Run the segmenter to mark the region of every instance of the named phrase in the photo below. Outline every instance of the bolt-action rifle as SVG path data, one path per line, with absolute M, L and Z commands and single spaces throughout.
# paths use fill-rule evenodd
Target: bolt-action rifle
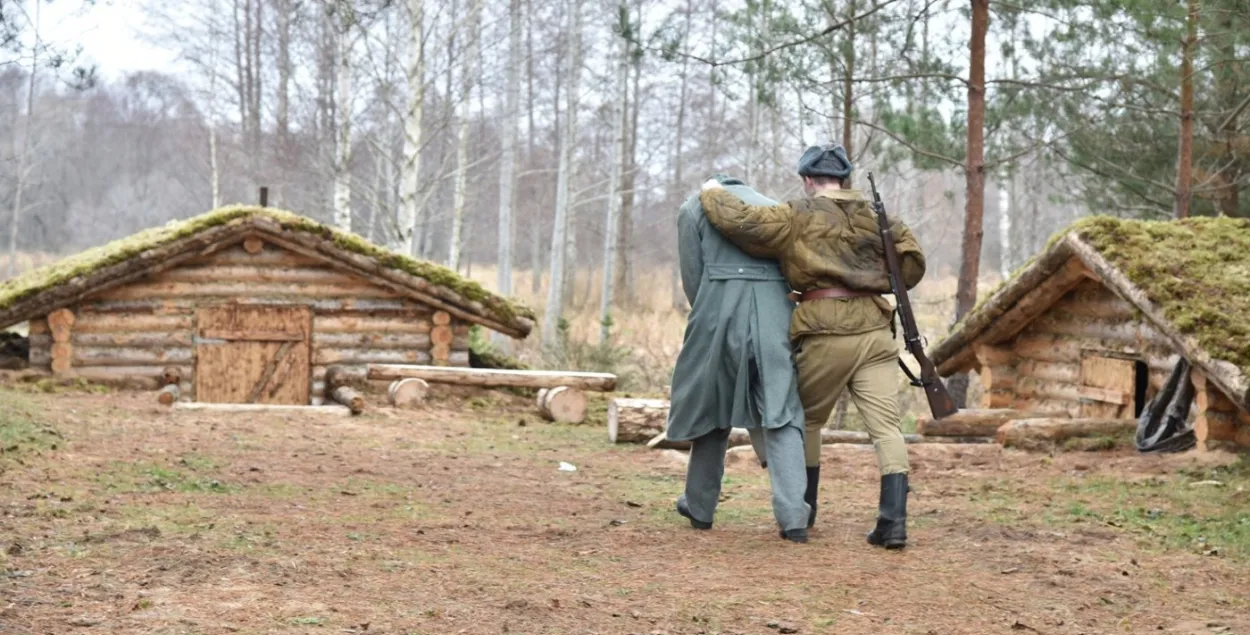
M 934 419 L 941 419 L 956 413 L 958 409 L 943 384 L 932 361 L 926 355 L 903 279 L 900 262 L 884 205 L 878 193 L 871 172 L 867 176 L 873 196 L 872 205 L 878 221 L 880 235 L 883 241 L 887 272 L 892 292 L 896 298 L 896 309 L 902 328 L 906 349 L 919 362 L 920 376 L 916 376 L 900 357 L 899 364 L 913 386 L 923 388 Z

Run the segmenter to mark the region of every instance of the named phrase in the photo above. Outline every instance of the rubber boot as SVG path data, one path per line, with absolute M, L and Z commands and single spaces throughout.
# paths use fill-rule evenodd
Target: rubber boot
M 819 483 L 820 468 L 818 464 L 816 467 L 806 467 L 807 482 L 804 500 L 811 508 L 807 528 L 812 528 L 815 522 L 817 509 L 817 503 Z
M 907 473 L 888 474 L 881 478 L 879 513 L 876 528 L 866 536 L 869 544 L 893 550 L 905 548 L 907 539 L 906 532 L 906 505 L 909 488 Z
M 682 516 L 688 519 L 693 528 L 701 530 L 709 530 L 713 527 L 712 522 L 701 521 L 694 518 L 683 495 L 678 500 L 676 504 L 676 511 Z

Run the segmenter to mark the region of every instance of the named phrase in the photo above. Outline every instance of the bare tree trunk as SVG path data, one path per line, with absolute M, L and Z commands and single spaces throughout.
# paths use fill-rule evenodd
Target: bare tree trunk
M 633 275 L 631 257 L 632 233 L 638 169 L 637 158 L 637 143 L 639 116 L 641 102 L 640 98 L 641 54 L 636 51 L 633 60 L 632 97 L 626 153 L 627 164 L 623 176 L 621 211 L 618 219 L 617 236 L 618 244 L 615 263 L 615 280 L 614 301 L 628 306 L 634 303 Z M 639 2 L 636 6 L 637 21 L 631 26 L 635 31 L 635 39 L 641 39 L 641 6 Z
M 417 256 L 416 228 L 422 220 L 423 201 L 419 195 L 420 152 L 423 144 L 423 119 L 425 95 L 425 62 L 423 42 L 423 0 L 408 0 L 411 24 L 409 33 L 407 79 L 409 99 L 403 124 L 404 130 L 403 163 L 401 178 L 400 210 L 398 236 L 401 253 Z
M 509 42 L 508 57 L 505 67 L 507 75 L 504 100 L 504 110 L 502 114 L 500 171 L 497 261 L 497 293 L 505 297 L 512 296 L 513 225 L 516 181 L 515 152 L 518 131 L 516 118 L 519 103 L 521 40 L 521 0 L 509 0 Z M 491 337 L 496 346 L 508 348 L 510 340 L 501 334 L 496 333 Z
M 221 207 L 220 184 L 220 174 L 218 158 L 217 101 L 217 48 L 215 34 L 211 46 L 209 66 L 209 93 L 208 116 L 209 150 L 211 201 L 211 209 L 217 209 Z
M 1220 116 L 1225 118 L 1219 132 L 1227 158 L 1235 156 L 1238 133 L 1237 118 L 1241 109 L 1249 107 L 1250 97 L 1240 86 L 1239 73 L 1230 65 L 1226 65 L 1217 72 L 1216 82 L 1219 105 L 1227 111 Z M 1246 165 L 1246 161 L 1233 161 L 1226 167 L 1221 178 L 1225 191 L 1218 196 L 1220 213 L 1227 216 L 1237 216 L 1239 209 L 1240 188 L 1239 179 Z M 1235 16 L 1232 11 L 1225 11 L 1220 30 L 1223 34 L 1223 44 L 1220 48 L 1220 55 L 1223 59 L 1232 60 L 1237 58 L 1237 46 Z
M 39 55 L 42 44 L 40 37 L 41 2 L 34 2 L 34 29 L 35 41 L 32 51 L 32 61 L 28 81 L 28 88 L 26 103 L 26 116 L 24 120 L 22 140 L 17 159 L 17 169 L 15 175 L 14 192 L 8 248 L 9 256 L 6 268 L 6 277 L 12 278 L 16 273 L 17 250 L 20 222 L 23 210 L 23 197 L 29 171 L 28 167 L 33 123 L 33 105 L 37 83 Z
M 999 185 L 1000 233 L 1000 275 L 1004 280 L 1009 277 L 1013 268 L 1012 245 L 1012 217 L 1013 211 L 1012 207 L 1015 203 L 1015 182 L 1014 175 L 1009 172 L 1004 177 L 1006 182 Z
M 989 0 L 972 0 L 970 55 L 970 69 L 968 87 L 968 130 L 966 176 L 966 205 L 964 230 L 962 240 L 961 262 L 956 295 L 956 322 L 974 308 L 976 302 L 981 248 L 983 239 L 984 180 L 985 44 L 989 21 Z M 952 379 L 951 390 L 953 398 L 961 407 L 966 403 L 968 376 L 964 374 Z
M 1196 55 L 1197 43 L 1197 29 L 1199 17 L 1199 0 L 1187 0 L 1188 8 L 1186 27 L 1186 38 L 1183 43 L 1181 73 L 1181 115 L 1176 184 L 1174 216 L 1179 219 L 1189 217 L 1192 195 L 1192 166 L 1194 123 L 1194 105 L 1193 62 Z
M 581 0 L 571 0 L 568 19 L 569 28 L 567 32 L 571 41 L 567 71 L 565 131 L 561 139 L 557 181 L 556 204 L 551 244 L 551 260 L 550 283 L 542 331 L 542 342 L 544 346 L 553 346 L 557 344 L 558 327 L 562 317 L 565 292 L 570 210 L 570 174 L 572 170 L 572 155 L 577 136 L 577 118 L 580 68 L 581 16 Z
M 278 140 L 284 150 L 289 138 L 289 90 L 292 66 L 290 52 L 291 30 L 291 0 L 279 0 L 278 9 L 278 86 L 276 119 Z
M 372 194 L 372 204 L 368 206 L 368 212 L 364 229 L 361 233 L 367 239 L 372 242 L 376 242 L 375 231 L 377 220 L 380 216 L 379 212 L 385 208 L 385 199 L 386 195 L 384 174 L 386 157 L 383 151 L 384 144 L 377 142 L 374 146 L 374 182 Z M 383 123 L 383 130 L 389 128 L 389 116 Z
M 454 193 L 452 226 L 449 249 L 448 266 L 454 271 L 459 272 L 464 248 L 463 228 L 467 189 L 469 126 L 475 73 L 477 48 L 476 38 L 480 0 L 470 0 L 469 14 L 464 45 L 466 51 L 462 56 L 461 78 L 463 93 L 460 109 L 461 114 L 458 129 L 457 163 L 458 167 Z
M 532 168 L 535 154 L 535 121 L 533 27 L 533 9 L 531 0 L 526 0 L 526 67 L 527 89 L 527 145 L 526 166 Z M 543 276 L 540 219 L 540 208 L 535 205 L 530 208 L 535 217 L 530 220 L 530 252 L 531 292 L 535 295 L 540 294 Z M 526 182 L 526 190 L 532 195 L 535 189 L 532 178 Z
M 251 109 L 250 116 L 251 142 L 253 153 L 253 161 L 262 165 L 261 158 L 261 107 L 263 96 L 263 66 L 261 42 L 263 35 L 263 12 L 264 2 L 260 0 L 255 0 L 255 17 L 253 21 L 252 38 L 253 39 L 251 48 L 253 57 L 250 65 L 253 84 Z M 260 178 L 257 174 L 253 178 Z
M 600 307 L 600 327 L 599 342 L 604 345 L 609 341 L 611 329 L 611 310 L 613 302 L 614 266 L 619 246 L 617 240 L 618 218 L 620 211 L 620 200 L 618 193 L 625 165 L 625 121 L 628 115 L 629 45 L 629 24 L 619 24 L 620 32 L 616 79 L 617 99 L 613 114 L 614 126 L 613 142 L 614 146 L 613 163 L 609 186 L 605 227 L 603 267 L 603 286 Z M 622 1 L 618 8 L 619 19 L 628 20 L 628 9 Z
M 353 68 L 353 50 L 355 23 L 355 16 L 349 2 L 340 1 L 338 8 L 338 46 L 335 109 L 337 117 L 334 169 L 334 224 L 345 231 L 352 231 L 351 191 L 352 126 Z
M 673 182 L 671 186 L 671 198 L 680 202 L 683 185 L 684 146 L 686 106 L 688 96 L 689 44 L 694 8 L 693 0 L 686 0 L 682 45 L 684 54 L 682 60 L 675 140 Z M 687 300 L 681 286 L 680 275 L 680 259 L 674 256 L 670 274 L 671 286 L 670 306 L 675 310 L 683 310 L 686 306 Z

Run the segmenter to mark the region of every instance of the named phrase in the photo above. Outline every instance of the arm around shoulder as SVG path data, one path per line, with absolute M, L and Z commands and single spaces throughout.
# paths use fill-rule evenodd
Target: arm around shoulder
M 703 190 L 700 196 L 702 207 L 708 220 L 720 233 L 749 254 L 757 257 L 776 258 L 790 242 L 795 229 L 794 210 L 787 204 L 764 206 L 749 205 L 733 194 L 721 188 Z

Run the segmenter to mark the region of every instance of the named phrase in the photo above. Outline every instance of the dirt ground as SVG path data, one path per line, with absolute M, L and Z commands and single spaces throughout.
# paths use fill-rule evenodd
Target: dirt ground
M 1250 633 L 1250 467 L 1232 455 L 1140 457 L 1129 454 L 1027 454 L 986 446 L 913 446 L 912 544 L 900 554 L 874 550 L 862 540 L 876 513 L 874 456 L 863 446 L 826 448 L 819 519 L 810 545 L 793 545 L 778 539 L 769 508 L 766 473 L 747 454 L 734 452 L 714 530 L 695 532 L 671 510 L 685 471 L 679 453 L 610 446 L 602 427 L 543 424 L 531 413 L 530 399 L 496 392 L 439 403 L 420 413 L 375 410 L 361 417 L 223 416 L 160 410 L 151 395 L 27 394 L 0 389 L 0 427 L 8 429 L 0 465 L 0 632 L 7 634 L 426 633 L 918 633 Z M 557 469 L 561 460 L 576 465 L 575 473 Z

